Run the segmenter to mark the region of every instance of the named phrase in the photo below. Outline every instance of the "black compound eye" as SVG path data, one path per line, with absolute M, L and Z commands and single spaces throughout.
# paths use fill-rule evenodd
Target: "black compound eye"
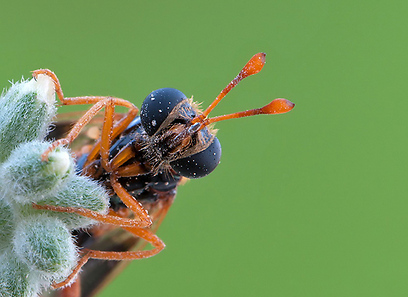
M 179 174 L 185 177 L 190 178 L 198 178 L 203 177 L 209 174 L 216 168 L 220 161 L 221 155 L 221 144 L 216 136 L 210 146 L 206 149 L 196 154 L 174 161 L 170 163 L 171 167 Z
M 147 134 L 150 136 L 154 134 L 176 105 L 183 100 L 187 98 L 182 92 L 176 89 L 172 88 L 163 88 L 154 91 L 149 94 L 145 99 L 142 104 L 140 116 L 142 125 Z

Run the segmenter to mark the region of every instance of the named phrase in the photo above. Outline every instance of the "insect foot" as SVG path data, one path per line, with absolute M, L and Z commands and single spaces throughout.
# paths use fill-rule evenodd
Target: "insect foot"
M 109 198 L 104 188 L 94 181 L 86 177 L 77 175 L 74 169 L 74 162 L 68 149 L 59 147 L 50 153 L 47 162 L 42 161 L 41 155 L 51 144 L 43 140 L 47 132 L 55 112 L 55 101 L 54 86 L 46 76 L 14 84 L 0 99 L 0 268 L 0 296 L 33 297 L 38 296 L 43 290 L 51 287 L 53 283 L 64 281 L 72 272 L 78 261 L 79 253 L 71 233 L 73 229 L 88 227 L 96 222 L 91 218 L 86 218 L 75 213 L 51 211 L 48 208 L 59 207 L 89 209 L 97 213 L 104 214 L 108 211 Z

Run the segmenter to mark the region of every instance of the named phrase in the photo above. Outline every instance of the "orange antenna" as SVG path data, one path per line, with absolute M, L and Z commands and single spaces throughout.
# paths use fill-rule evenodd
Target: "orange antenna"
M 275 114 L 286 113 L 294 108 L 295 104 L 288 100 L 280 98 L 274 100 L 265 106 L 261 108 L 244 111 L 215 117 L 211 118 L 207 118 L 209 114 L 220 101 L 227 95 L 229 91 L 237 85 L 240 81 L 249 76 L 257 73 L 261 71 L 265 63 L 265 53 L 258 53 L 253 56 L 242 69 L 238 75 L 227 85 L 210 105 L 204 112 L 192 120 L 192 125 L 201 122 L 199 130 L 212 123 L 213 123 L 234 118 L 239 118 L 261 114 Z
M 249 76 L 257 73 L 261 71 L 265 63 L 265 59 L 266 53 L 258 53 L 253 56 L 246 64 L 239 73 L 221 92 L 205 111 L 191 122 L 194 123 L 204 120 L 208 115 L 214 108 L 229 92 L 233 88 L 237 85 L 240 81 Z
M 236 118 L 240 118 L 245 117 L 262 114 L 279 114 L 288 112 L 294 108 L 295 104 L 290 101 L 286 99 L 281 98 L 277 98 L 265 106 L 261 108 L 244 111 L 215 117 L 211 118 L 204 119 L 202 124 L 201 129 L 210 124 L 221 121 Z

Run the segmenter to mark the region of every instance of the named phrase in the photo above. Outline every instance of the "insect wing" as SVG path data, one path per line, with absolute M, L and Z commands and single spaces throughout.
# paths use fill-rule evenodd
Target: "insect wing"
M 100 138 L 101 128 L 104 118 L 103 113 L 98 113 L 90 122 L 90 123 L 84 126 L 80 134 L 76 139 L 70 146 L 71 150 L 78 156 L 85 152 L 89 147 L 93 145 L 96 140 Z M 68 113 L 58 114 L 56 120 L 51 127 L 46 139 L 47 140 L 51 141 L 65 137 L 73 126 L 77 121 L 83 114 L 83 112 L 72 112 Z M 124 114 L 115 114 L 115 121 L 119 120 L 123 118 Z
M 97 250 L 105 250 L 122 252 L 123 251 L 133 251 L 142 250 L 146 247 L 147 243 L 139 238 L 133 236 L 129 233 L 120 228 L 113 226 L 101 225 L 97 225 L 94 229 L 87 232 L 81 232 L 78 234 L 79 246 Z M 90 259 L 84 267 L 79 275 L 81 279 L 81 297 L 90 297 L 95 296 L 121 272 L 131 261 L 106 261 Z M 143 204 L 143 207 L 149 211 L 153 224 L 150 229 L 155 233 L 166 215 L 175 198 L 176 190 L 166 193 L 159 194 L 159 199 L 156 203 L 148 204 Z M 81 240 L 80 236 L 84 236 L 87 238 Z

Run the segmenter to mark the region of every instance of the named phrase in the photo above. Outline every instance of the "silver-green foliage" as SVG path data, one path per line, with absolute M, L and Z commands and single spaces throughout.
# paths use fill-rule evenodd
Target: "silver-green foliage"
M 75 174 L 74 162 L 68 149 L 58 148 L 49 154 L 48 162 L 42 161 L 41 155 L 50 144 L 43 140 L 55 113 L 55 97 L 52 81 L 46 76 L 40 75 L 37 80 L 23 81 L 15 84 L 0 99 L 0 296 L 35 297 L 44 289 L 49 288 L 52 283 L 62 281 L 69 275 L 77 263 L 78 253 L 70 231 L 74 229 L 87 227 L 95 222 L 80 215 L 33 209 L 32 203 L 69 207 L 87 208 L 104 214 L 108 208 L 108 196 L 104 188 L 91 179 Z
M 53 89 L 53 81 L 44 75 L 40 75 L 37 80 L 31 80 L 15 83 L 0 99 L 0 162 L 4 161 L 16 146 L 22 143 L 38 139 L 42 139 L 46 136 L 51 120 L 54 116 L 56 111 L 55 104 L 55 97 Z

